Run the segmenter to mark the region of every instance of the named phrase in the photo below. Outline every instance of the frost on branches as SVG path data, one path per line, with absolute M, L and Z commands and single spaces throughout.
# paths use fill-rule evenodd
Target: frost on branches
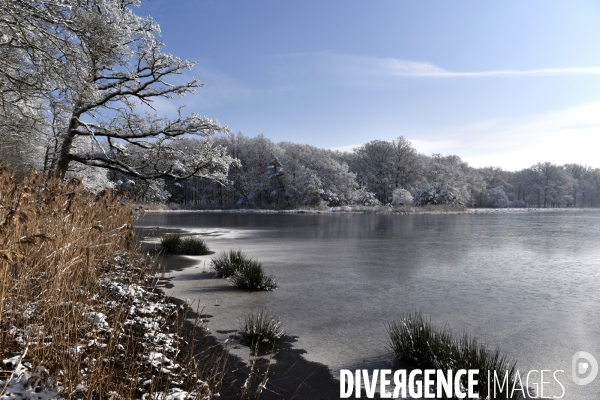
M 413 197 L 411 193 L 407 190 L 402 188 L 396 188 L 392 193 L 392 205 L 412 205 L 413 201 Z
M 228 168 L 234 161 L 221 146 L 213 146 L 212 139 L 216 133 L 228 133 L 228 129 L 215 121 L 193 113 L 185 116 L 181 113 L 173 120 L 158 117 L 153 107 L 153 100 L 192 93 L 202 85 L 195 79 L 179 85 L 168 80 L 193 67 L 194 63 L 162 52 L 162 44 L 157 38 L 160 33 L 159 25 L 151 18 L 136 16 L 131 9 L 139 5 L 139 0 L 97 0 L 91 1 L 69 0 L 0 0 L 0 56 L 0 86 L 2 103 L 16 104 L 13 114 L 33 115 L 36 107 L 44 109 L 48 146 L 44 159 L 44 171 L 64 177 L 75 163 L 117 171 L 137 178 L 150 179 L 164 177 L 184 179 L 194 176 L 222 181 L 226 181 Z M 191 149 L 180 143 L 184 136 L 199 138 L 198 144 Z M 82 137 L 95 144 L 84 150 L 76 144 Z M 1 124 L 9 120 L 8 116 L 0 115 Z

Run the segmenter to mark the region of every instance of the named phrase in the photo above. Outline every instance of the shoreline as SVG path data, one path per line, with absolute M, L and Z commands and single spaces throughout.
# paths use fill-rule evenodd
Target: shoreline
M 304 358 L 305 349 L 295 347 L 298 336 L 286 334 L 281 342 L 277 344 L 274 351 L 262 351 L 257 355 L 251 356 L 249 347 L 241 343 L 235 331 L 212 330 L 210 320 L 214 313 L 211 308 L 209 313 L 204 306 L 195 311 L 190 307 L 185 325 L 191 327 L 193 318 L 202 318 L 202 326 L 207 329 L 198 334 L 210 347 L 218 345 L 228 353 L 226 378 L 227 384 L 223 385 L 222 396 L 227 399 L 236 394 L 228 390 L 234 389 L 233 381 L 246 379 L 248 372 L 253 367 L 258 380 L 268 373 L 268 382 L 266 388 L 259 397 L 262 400 L 279 400 L 293 398 L 300 400 L 330 400 L 339 397 L 339 381 L 327 365 Z M 166 260 L 159 261 L 161 268 L 155 275 L 158 281 L 155 289 L 175 304 L 185 304 L 189 300 L 178 297 L 173 293 L 171 280 L 176 277 L 172 273 L 188 271 L 210 259 L 211 255 L 205 256 L 197 256 L 197 262 L 193 262 L 186 257 L 171 256 Z M 203 279 L 212 279 L 213 273 L 210 269 L 202 272 Z M 144 250 L 156 251 L 151 243 L 143 242 Z M 198 298 L 193 303 L 200 302 Z
M 422 207 L 393 208 L 395 207 L 381 206 L 370 207 L 362 206 L 341 206 L 339 207 L 330 207 L 326 209 L 293 209 L 289 210 L 285 209 L 149 209 L 143 208 L 143 213 L 218 213 L 245 214 L 384 214 L 407 215 L 425 215 L 448 214 L 467 215 L 490 214 L 524 213 L 535 212 L 599 212 L 600 208 L 577 208 L 573 207 L 553 208 L 462 208 L 454 210 L 450 207 L 445 207 L 438 210 L 431 208 L 419 209 Z

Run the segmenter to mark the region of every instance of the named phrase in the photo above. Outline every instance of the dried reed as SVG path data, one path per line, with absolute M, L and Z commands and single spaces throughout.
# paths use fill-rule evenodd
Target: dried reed
M 126 198 L 109 191 L 98 194 L 86 192 L 79 182 L 63 183 L 56 179 L 34 173 L 20 179 L 0 168 L 0 360 L 6 360 L 0 367 L 0 396 L 9 392 L 11 384 L 29 385 L 28 390 L 51 393 L 62 398 L 102 399 L 107 398 L 173 398 L 184 391 L 192 398 L 213 398 L 222 384 L 227 356 L 219 347 L 215 356 L 203 357 L 193 349 L 193 340 L 181 336 L 179 332 L 187 311 L 154 292 L 153 264 L 134 247 L 134 209 Z M 31 379 L 17 380 L 19 374 Z

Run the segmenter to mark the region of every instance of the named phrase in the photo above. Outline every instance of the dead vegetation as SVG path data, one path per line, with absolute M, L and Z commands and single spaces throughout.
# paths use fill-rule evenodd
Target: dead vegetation
M 154 291 L 153 264 L 134 247 L 133 208 L 126 199 L 112 192 L 96 194 L 86 192 L 78 181 L 64 184 L 58 180 L 34 173 L 17 181 L 15 176 L 3 170 L 0 174 L 0 362 L 0 397 L 15 398 L 155 399 L 214 398 L 220 392 L 228 354 L 220 348 L 194 349 L 192 337 L 180 334 L 187 310 Z M 253 398 L 256 392 L 247 390 L 240 398 Z

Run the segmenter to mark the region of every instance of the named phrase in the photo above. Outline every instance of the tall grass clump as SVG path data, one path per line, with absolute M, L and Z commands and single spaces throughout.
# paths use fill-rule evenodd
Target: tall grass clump
M 175 234 L 167 234 L 161 238 L 161 244 L 163 249 L 167 252 L 176 253 L 186 255 L 205 255 L 210 254 L 209 249 L 203 239 L 189 236 L 185 237 Z
M 191 351 L 193 341 L 178 335 L 186 314 L 179 307 L 153 291 L 155 282 L 152 271 L 156 266 L 134 247 L 134 207 L 127 199 L 111 191 L 95 194 L 85 190 L 80 182 L 63 183 L 58 179 L 34 173 L 21 179 L 0 168 L 0 360 L 7 360 L 0 369 L 0 398 L 19 392 L 38 393 L 40 398 L 99 399 L 163 398 L 165 394 L 184 389 L 194 398 L 210 398 L 219 391 L 226 357 L 216 357 L 210 362 L 202 362 Z
M 398 321 L 391 323 L 388 327 L 389 347 L 398 360 L 413 362 L 434 369 L 443 369 L 447 367 L 454 369 L 454 356 L 456 353 L 456 345 L 453 340 L 451 332 L 446 328 L 440 330 L 433 327 L 431 323 L 430 319 L 425 319 L 421 313 L 412 313 L 403 317 Z
M 271 276 L 266 275 L 260 263 L 251 259 L 251 261 L 243 265 L 240 269 L 236 271 L 232 278 L 234 283 L 239 287 L 251 291 L 269 291 L 275 289 L 277 286 L 275 279 Z
M 179 249 L 179 253 L 186 255 L 205 255 L 210 254 L 209 248 L 206 244 L 203 239 L 195 237 L 186 237 L 181 240 L 181 243 Z
M 251 291 L 267 291 L 275 289 L 278 285 L 272 276 L 268 276 L 264 271 L 261 263 L 250 258 L 245 255 L 239 250 L 237 251 L 231 250 L 228 252 L 223 252 L 211 259 L 212 265 L 215 271 L 215 276 L 223 278 L 231 278 L 234 283 L 239 287 Z
M 426 318 L 420 313 L 410 313 L 387 326 L 388 339 L 388 347 L 397 360 L 413 363 L 424 369 L 436 369 L 457 371 L 461 369 L 478 369 L 484 379 L 480 379 L 476 390 L 485 398 L 488 392 L 487 381 L 487 371 L 495 371 L 502 380 L 508 373 L 508 388 L 513 386 L 516 370 L 516 363 L 500 353 L 499 349 L 491 350 L 466 333 L 457 339 L 447 327 L 440 329 L 433 326 L 430 320 Z M 509 388 L 496 392 L 495 399 L 512 399 L 509 395 Z M 466 377 L 463 383 L 467 387 Z
M 237 271 L 241 269 L 252 261 L 250 258 L 243 254 L 241 250 L 233 251 L 235 250 L 229 250 L 231 251 L 221 253 L 211 259 L 212 266 L 215 271 L 215 276 L 222 278 L 229 278 L 234 276 Z
M 256 312 L 251 312 L 246 315 L 243 322 L 240 327 L 239 332 L 245 342 L 251 345 L 259 345 L 272 344 L 280 340 L 284 335 L 284 331 L 282 327 L 282 323 L 280 318 L 271 312 L 262 309 Z
M 165 234 L 161 239 L 161 243 L 162 247 L 165 252 L 178 252 L 179 248 L 181 244 L 181 236 L 176 234 Z

